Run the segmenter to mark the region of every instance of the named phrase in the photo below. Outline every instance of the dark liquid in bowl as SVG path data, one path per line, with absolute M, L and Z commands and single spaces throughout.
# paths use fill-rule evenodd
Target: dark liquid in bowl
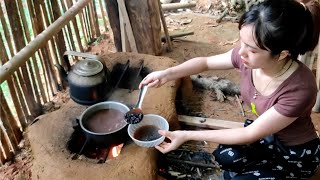
M 161 137 L 161 136 L 158 132 L 159 128 L 153 125 L 145 125 L 147 126 L 143 126 L 139 128 L 135 131 L 133 136 L 134 136 L 135 139 L 142 141 L 152 141 L 157 139 Z
M 124 113 L 121 112 L 121 111 L 113 109 L 103 109 L 94 113 L 89 117 L 88 118 L 86 122 L 85 127 L 92 132 L 99 133 L 109 133 L 114 131 L 119 130 L 126 125 L 126 122 L 124 120 Z

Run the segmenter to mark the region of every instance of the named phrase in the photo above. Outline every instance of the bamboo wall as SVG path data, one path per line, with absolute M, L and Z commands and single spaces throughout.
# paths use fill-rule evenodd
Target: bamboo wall
M 104 0 L 90 0 L 86 6 L 65 26 L 44 45 L 39 49 L 16 71 L 5 81 L 1 83 L 0 94 L 0 137 L 1 141 L 0 148 L 0 163 L 2 164 L 7 161 L 12 160 L 14 156 L 19 150 L 18 144 L 23 139 L 23 132 L 28 124 L 32 122 L 34 118 L 42 114 L 42 109 L 43 105 L 51 100 L 61 88 L 61 84 L 58 73 L 53 65 L 57 63 L 64 65 L 62 55 L 66 50 L 83 52 L 87 49 L 87 45 L 94 42 L 103 32 L 107 31 L 107 22 L 105 4 Z M 38 35 L 45 30 L 60 17 L 64 15 L 68 9 L 81 0 L 0 0 L 0 65 L 5 64 Z

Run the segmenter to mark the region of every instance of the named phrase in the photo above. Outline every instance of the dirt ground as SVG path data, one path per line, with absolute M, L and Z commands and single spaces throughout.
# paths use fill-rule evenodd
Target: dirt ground
M 169 57 L 176 60 L 181 63 L 193 57 L 215 55 L 226 51 L 232 48 L 237 43 L 238 37 L 238 33 L 237 24 L 229 21 L 223 21 L 220 23 L 216 23 L 217 15 L 219 10 L 213 11 L 207 0 L 199 0 L 197 7 L 193 11 L 174 13 L 165 13 L 169 32 L 182 31 L 193 31 L 194 35 L 177 38 L 173 41 L 173 52 L 164 52 L 163 56 Z M 210 92 L 204 92 L 202 95 L 202 115 L 207 117 L 227 120 L 242 121 L 246 118 L 241 115 L 240 107 L 234 97 L 229 97 L 225 102 L 218 102 Z M 15 162 L 3 165 L 0 169 L 0 179 L 31 179 L 31 173 L 30 168 L 32 165 L 32 152 L 26 140 L 21 143 L 22 150 L 16 157 Z M 113 34 L 106 33 L 103 40 L 95 45 L 90 47 L 89 50 L 97 54 L 106 53 L 111 53 L 115 52 L 115 48 L 111 38 Z M 222 71 L 206 72 L 201 75 L 208 76 L 214 76 L 223 77 L 237 83 L 239 82 L 239 73 L 233 69 L 228 71 Z M 49 104 L 45 107 L 48 111 L 52 111 L 58 109 L 68 100 L 68 93 L 61 93 Z M 320 127 L 320 113 L 313 113 L 312 117 L 318 131 Z M 193 96 L 198 96 L 197 92 L 193 92 Z M 209 1 L 213 3 L 217 1 Z

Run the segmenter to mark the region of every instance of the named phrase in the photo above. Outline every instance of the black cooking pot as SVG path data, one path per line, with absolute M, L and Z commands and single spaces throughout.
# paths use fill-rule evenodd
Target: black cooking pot
M 80 104 L 87 105 L 91 105 L 105 100 L 108 91 L 110 91 L 110 85 L 108 85 L 109 76 L 108 70 L 100 61 L 98 56 L 85 53 L 76 52 L 72 51 L 66 51 L 63 56 L 67 67 L 67 72 L 61 65 L 57 64 L 55 65 L 59 71 L 60 74 L 64 82 L 69 85 L 69 90 L 71 99 Z M 84 59 L 79 61 L 71 67 L 68 57 L 73 56 Z
M 97 146 L 102 147 L 108 147 L 111 145 L 118 145 L 125 142 L 128 139 L 127 126 L 128 125 L 124 119 L 124 114 L 129 111 L 129 108 L 125 105 L 121 103 L 112 101 L 104 101 L 106 102 L 101 102 L 91 106 L 84 111 L 81 115 L 79 121 L 80 127 L 84 131 L 86 138 L 86 142 L 93 143 Z

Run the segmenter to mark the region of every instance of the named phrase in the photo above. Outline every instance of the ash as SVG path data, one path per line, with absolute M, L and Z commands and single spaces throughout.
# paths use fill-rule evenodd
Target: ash
M 240 87 L 234 83 L 227 79 L 214 76 L 204 77 L 200 75 L 192 75 L 191 78 L 193 86 L 197 87 L 201 89 L 212 90 L 216 92 L 217 98 L 220 102 L 223 102 L 225 99 L 227 95 L 232 96 L 241 94 L 240 93 Z

